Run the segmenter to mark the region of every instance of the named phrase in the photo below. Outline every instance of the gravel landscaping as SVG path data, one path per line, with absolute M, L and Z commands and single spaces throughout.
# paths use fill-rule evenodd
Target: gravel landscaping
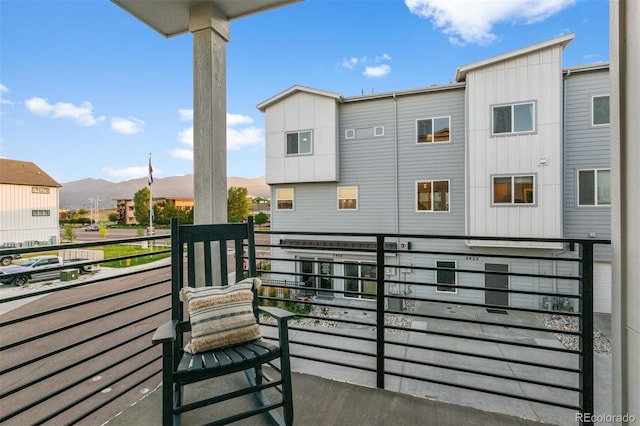
M 577 317 L 570 317 L 559 315 L 552 315 L 550 316 L 545 316 L 543 321 L 545 326 L 551 329 L 570 331 L 579 331 L 579 323 Z M 609 338 L 596 329 L 594 329 L 594 352 L 607 355 L 611 353 L 611 342 Z M 567 348 L 573 350 L 579 350 L 579 336 L 569 335 L 558 333 L 554 333 L 555 337 Z

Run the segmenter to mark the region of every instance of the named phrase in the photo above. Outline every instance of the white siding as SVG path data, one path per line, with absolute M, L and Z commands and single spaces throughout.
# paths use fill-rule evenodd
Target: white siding
M 337 104 L 334 98 L 303 92 L 299 92 L 288 97 L 266 109 L 265 117 L 266 129 L 266 182 L 270 184 L 303 182 L 334 182 L 338 180 L 337 123 Z M 313 130 L 312 154 L 286 156 L 286 132 Z
M 0 184 L 0 246 L 5 244 L 26 245 L 32 245 L 34 241 L 52 243 L 57 243 L 59 238 L 59 222 L 58 217 L 59 195 L 59 188 L 49 188 L 49 194 L 32 192 L 32 185 L 18 185 Z M 49 216 L 33 216 L 33 210 L 49 210 Z
M 468 154 L 468 231 L 469 235 L 524 237 L 562 237 L 562 72 L 561 65 L 562 47 L 555 46 L 472 71 L 467 74 Z M 492 136 L 491 105 L 515 103 L 535 101 L 535 132 L 521 135 Z M 535 176 L 535 206 L 492 206 L 492 175 L 528 174 Z

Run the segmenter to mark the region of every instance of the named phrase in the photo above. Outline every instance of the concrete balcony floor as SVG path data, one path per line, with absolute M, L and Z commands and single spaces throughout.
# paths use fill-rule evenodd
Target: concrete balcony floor
M 429 425 L 506 425 L 575 424 L 575 413 L 568 410 L 449 387 L 434 387 L 428 384 L 404 383 L 395 377 L 387 377 L 387 387 L 404 393 L 375 388 L 375 375 L 292 358 L 295 420 L 295 425 Z M 157 389 L 108 422 L 108 426 L 161 425 L 161 390 Z M 611 413 L 611 355 L 595 354 L 595 413 Z M 206 423 L 232 414 L 238 411 L 239 404 L 255 404 L 252 396 L 222 407 L 215 415 L 207 409 L 183 415 L 182 424 L 186 426 Z M 210 382 L 194 385 L 193 392 L 211 391 L 212 386 L 226 390 L 241 387 L 244 383 L 244 375 L 239 373 L 214 384 Z M 610 336 L 610 317 L 606 315 L 595 315 L 596 328 Z M 257 416 L 237 423 L 241 425 L 268 425 L 267 417 Z M 487 384 L 487 389 L 499 389 L 504 384 L 495 379 Z M 553 391 L 549 394 L 532 396 L 553 398 Z M 315 339 L 330 339 L 316 336 Z M 429 395 L 437 396 L 430 400 Z
M 494 426 L 505 425 L 540 425 L 541 423 L 503 414 L 479 410 L 473 408 L 440 402 L 389 391 L 372 388 L 326 379 L 312 375 L 300 373 L 293 373 L 294 403 L 294 424 L 299 425 L 428 425 L 461 425 L 466 424 Z M 135 404 L 108 422 L 108 426 L 142 426 L 161 425 L 161 390 L 157 389 Z M 242 404 L 255 404 L 250 396 L 221 408 L 215 415 L 207 408 L 197 413 L 188 413 L 183 415 L 182 422 L 184 426 L 203 424 L 213 419 L 228 416 Z M 225 388 L 239 386 L 245 377 L 241 373 L 226 377 L 217 385 Z M 236 423 L 238 425 L 270 425 L 266 416 L 256 416 Z M 196 386 L 195 392 L 199 392 L 211 384 L 206 382 Z

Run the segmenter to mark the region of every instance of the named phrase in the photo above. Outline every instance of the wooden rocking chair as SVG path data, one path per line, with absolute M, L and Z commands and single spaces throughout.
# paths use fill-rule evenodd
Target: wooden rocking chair
M 278 326 L 278 346 L 260 338 L 211 349 L 194 351 L 192 346 L 189 354 L 189 348 L 196 340 L 191 321 L 182 318 L 188 302 L 181 302 L 181 289 L 185 298 L 185 286 L 197 289 L 186 291 L 200 294 L 203 286 L 213 292 L 236 292 L 235 288 L 247 284 L 229 285 L 227 266 L 227 241 L 232 241 L 235 255 L 235 283 L 244 280 L 243 261 L 243 240 L 247 247 L 246 255 L 249 277 L 256 277 L 255 241 L 252 216 L 246 223 L 235 224 L 180 225 L 176 218 L 171 221 L 172 309 L 172 320 L 158 328 L 153 337 L 153 344 L 162 344 L 163 362 L 162 388 L 163 408 L 163 425 L 179 425 L 181 413 L 243 396 L 253 394 L 257 403 L 249 407 L 243 406 L 242 411 L 206 424 L 226 424 L 263 413 L 269 416 L 271 423 L 293 425 L 293 399 L 292 395 L 287 320 L 295 315 L 287 311 L 271 307 L 259 307 L 256 287 L 250 285 L 253 296 L 248 308 L 244 301 L 245 318 L 253 316 L 258 324 L 258 312 L 264 312 L 276 319 Z M 185 403 L 184 398 L 184 389 L 186 385 L 242 371 L 246 372 L 247 384 L 246 389 L 219 392 L 202 400 Z M 281 401 L 273 403 L 268 400 L 265 391 L 272 388 L 276 389 Z M 263 373 L 263 364 L 268 364 L 278 372 L 275 380 Z M 232 323 L 227 330 L 226 322 L 221 333 L 225 336 L 233 335 L 237 324 Z M 215 318 L 224 321 L 237 314 L 224 311 Z M 219 263 L 220 276 L 213 278 L 212 260 Z M 212 257 L 212 250 L 217 252 L 217 258 Z M 272 362 L 279 359 L 279 367 Z M 191 340 L 185 351 L 185 342 Z M 184 272 L 185 256 L 187 270 Z M 250 297 L 245 289 L 243 295 Z

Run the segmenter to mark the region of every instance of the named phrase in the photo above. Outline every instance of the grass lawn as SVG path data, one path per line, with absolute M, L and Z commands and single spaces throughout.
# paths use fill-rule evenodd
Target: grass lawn
M 164 246 L 149 248 L 143 248 L 139 245 L 125 244 L 121 244 L 119 245 L 104 246 L 104 258 L 108 259 L 116 257 L 130 256 L 142 254 L 148 254 L 148 256 L 121 260 L 103 262 L 101 265 L 107 267 L 124 268 L 130 266 L 140 265 L 156 261 L 165 258 L 170 257 L 170 253 L 151 254 L 169 248 Z

